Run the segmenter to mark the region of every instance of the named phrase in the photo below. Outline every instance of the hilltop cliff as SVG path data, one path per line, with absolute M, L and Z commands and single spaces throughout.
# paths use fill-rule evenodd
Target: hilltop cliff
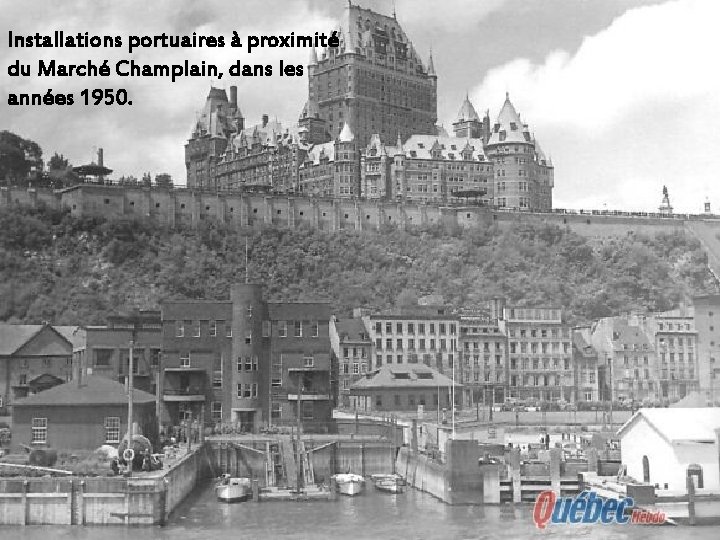
M 178 228 L 172 230 L 150 222 L 87 217 L 78 219 L 54 209 L 5 209 L 0 215 L 0 320 L 20 322 L 52 321 L 57 324 L 101 324 L 108 314 L 133 307 L 156 308 L 161 300 L 171 298 L 228 298 L 230 283 L 245 280 L 245 243 L 247 238 L 250 281 L 264 283 L 269 299 L 288 300 L 326 299 L 333 302 L 339 316 L 347 316 L 353 307 L 383 308 L 412 302 L 421 295 L 440 294 L 452 305 L 467 306 L 501 294 L 514 303 L 560 304 L 566 308 L 571 322 L 578 323 L 632 309 L 669 310 L 691 295 L 717 291 L 699 242 L 689 235 L 661 233 L 653 237 L 633 235 L 597 243 L 554 225 L 531 226 L 519 223 L 509 228 L 450 232 L 431 227 L 410 231 L 387 229 L 376 235 L 359 232 L 269 228 L 240 232 L 205 224 L 197 230 Z

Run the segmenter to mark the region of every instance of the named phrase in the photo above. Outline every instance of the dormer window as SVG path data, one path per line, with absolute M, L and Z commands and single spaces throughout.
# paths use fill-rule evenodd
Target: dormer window
M 423 149 L 424 149 L 424 144 L 422 143 L 418 143 L 418 148 Z
M 516 131 L 517 129 L 517 124 L 513 122 L 510 123 L 511 130 Z

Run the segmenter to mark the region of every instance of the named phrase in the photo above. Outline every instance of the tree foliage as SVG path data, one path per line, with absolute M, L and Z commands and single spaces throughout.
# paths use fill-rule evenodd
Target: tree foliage
M 339 316 L 349 316 L 354 307 L 386 308 L 411 304 L 422 296 L 439 295 L 452 305 L 469 307 L 502 294 L 515 304 L 559 304 L 566 308 L 574 324 L 626 311 L 670 309 L 693 294 L 715 292 L 715 284 L 706 266 L 706 257 L 697 241 L 683 234 L 663 234 L 653 237 L 633 235 L 595 243 L 557 226 L 520 224 L 469 231 L 446 231 L 434 225 L 406 232 L 390 228 L 379 234 L 341 231 L 331 232 L 307 228 L 288 229 L 238 230 L 204 222 L 195 230 L 181 227 L 173 229 L 141 220 L 108 220 L 102 217 L 77 217 L 49 209 L 27 210 L 9 209 L 0 214 L 0 320 L 35 322 L 50 320 L 60 323 L 100 323 L 110 313 L 135 307 L 155 308 L 163 299 L 180 298 L 227 299 L 231 284 L 246 280 L 264 284 L 267 297 L 274 300 L 330 300 Z M 245 264 L 246 241 L 249 265 Z

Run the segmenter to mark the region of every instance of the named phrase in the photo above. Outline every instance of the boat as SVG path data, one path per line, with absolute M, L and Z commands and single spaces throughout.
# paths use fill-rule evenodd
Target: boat
M 378 490 L 396 494 L 399 493 L 404 493 L 405 489 L 406 483 L 403 477 L 397 474 L 376 474 L 371 476 L 371 479 Z
M 340 494 L 351 496 L 357 495 L 363 492 L 365 487 L 365 480 L 362 476 L 350 473 L 346 473 L 344 474 L 337 474 L 332 477 L 335 482 L 336 489 Z
M 218 501 L 228 503 L 248 501 L 252 496 L 252 486 L 250 478 L 240 477 L 232 477 L 228 474 L 224 474 L 220 478 L 215 488 Z

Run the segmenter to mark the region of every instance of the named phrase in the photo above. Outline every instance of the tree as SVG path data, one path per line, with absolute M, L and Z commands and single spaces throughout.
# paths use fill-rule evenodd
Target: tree
M 64 171 L 69 167 L 69 162 L 63 155 L 56 152 L 50 159 L 48 163 L 48 169 L 52 171 Z
M 7 184 L 24 178 L 30 170 L 33 163 L 39 161 L 42 155 L 42 151 L 38 144 L 33 141 L 25 139 L 7 130 L 0 132 L 0 177 L 5 178 Z

